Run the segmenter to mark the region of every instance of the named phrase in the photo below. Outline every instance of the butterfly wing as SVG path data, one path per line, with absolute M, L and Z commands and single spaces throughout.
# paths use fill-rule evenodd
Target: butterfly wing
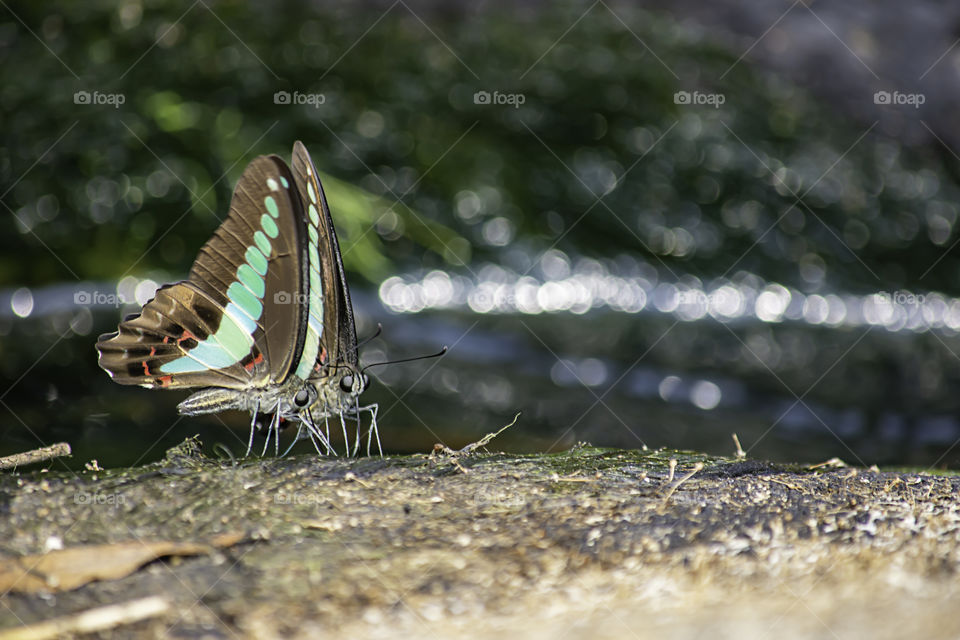
M 261 374 L 262 353 L 253 340 L 241 331 L 239 325 L 223 317 L 223 307 L 189 280 L 158 289 L 154 298 L 145 305 L 140 314 L 129 318 L 120 324 L 118 332 L 101 336 L 98 342 L 99 363 L 117 383 L 144 386 L 150 388 L 218 386 L 233 388 L 242 388 L 254 383 Z
M 311 273 L 310 278 L 310 316 L 312 321 L 317 313 L 322 319 L 322 333 L 318 333 L 319 343 L 316 355 L 312 358 L 309 341 L 301 357 L 301 371 L 306 373 L 308 361 L 313 368 L 332 362 L 349 364 L 356 368 L 358 363 L 357 342 L 354 315 L 336 234 L 328 205 L 315 168 L 304 145 L 298 140 L 293 147 L 292 168 L 303 210 L 307 212 L 308 244 L 308 255 Z
M 283 382 L 306 344 L 302 327 L 307 321 L 305 262 L 306 232 L 301 204 L 289 167 L 277 156 L 260 156 L 247 167 L 235 189 L 228 216 L 200 252 L 186 281 L 158 290 L 156 297 L 145 305 L 140 315 L 122 322 L 117 333 L 101 336 L 97 345 L 100 365 L 120 384 L 136 384 L 148 387 L 222 387 L 239 389 Z

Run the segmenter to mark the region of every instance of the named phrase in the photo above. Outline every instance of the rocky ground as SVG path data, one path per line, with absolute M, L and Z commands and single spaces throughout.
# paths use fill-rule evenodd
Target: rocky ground
M 1 480 L 4 597 L 0 601 L 0 638 L 42 637 L 43 621 L 59 635 L 83 627 L 71 616 L 113 603 L 142 603 L 141 616 L 110 609 L 100 617 L 100 638 L 323 638 L 327 637 L 734 638 L 959 637 L 960 478 L 919 473 L 882 472 L 835 466 L 801 468 L 667 451 L 618 451 L 582 447 L 557 455 L 449 454 L 345 460 L 304 457 L 228 462 L 205 459 L 188 441 L 156 465 L 125 471 L 89 470 L 79 474 L 9 471 Z M 101 574 L 137 546 L 153 551 L 111 576 Z M 55 557 L 83 567 L 50 568 Z M 64 551 L 91 544 L 80 556 L 64 556 Z M 68 589 L 66 574 L 84 585 Z

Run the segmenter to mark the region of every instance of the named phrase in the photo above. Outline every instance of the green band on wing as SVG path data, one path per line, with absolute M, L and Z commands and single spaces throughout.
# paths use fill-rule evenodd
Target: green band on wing
M 263 307 L 260 299 L 256 297 L 245 287 L 238 282 L 234 282 L 229 286 L 227 294 L 230 301 L 235 304 L 248 316 L 254 321 L 258 321 L 262 313 Z
M 310 376 L 313 370 L 319 351 L 319 345 L 320 337 L 312 327 L 308 325 L 306 338 L 302 355 L 298 366 L 295 375 L 303 380 L 307 380 Z
M 320 349 L 319 343 L 323 332 L 323 288 L 320 272 L 321 264 L 318 250 L 319 238 L 315 225 L 319 224 L 319 219 L 316 208 L 311 204 L 308 209 L 314 226 L 308 226 L 310 241 L 308 245 L 307 257 L 309 264 L 309 300 L 307 333 L 303 351 L 295 373 L 300 378 L 306 380 L 312 374 Z
M 264 255 L 256 246 L 248 248 L 245 254 L 245 258 L 247 262 L 260 276 L 264 276 L 266 274 L 268 267 L 268 261 Z
M 230 302 L 225 308 L 225 313 L 231 317 L 235 321 L 248 333 L 252 335 L 257 331 L 259 318 L 254 318 L 249 315 L 248 311 L 242 308 L 234 302 Z
M 261 225 L 266 235 L 271 238 L 275 238 L 279 235 L 279 230 L 273 219 L 266 214 L 261 215 Z
M 224 368 L 234 365 L 249 354 L 254 343 L 252 335 L 247 332 L 226 312 L 221 317 L 220 326 L 217 331 L 181 357 L 161 366 L 160 372 L 164 374 L 177 374 L 197 372 Z
M 265 286 L 264 279 L 249 265 L 245 263 L 239 266 L 237 270 L 237 277 L 241 283 L 251 291 L 257 298 L 262 299 L 265 293 Z
M 254 240 L 256 245 L 265 256 L 269 257 L 272 251 L 271 243 L 270 242 L 263 232 L 258 230 L 254 234 Z
M 249 354 L 254 342 L 253 336 L 245 331 L 243 328 L 231 319 L 229 322 L 222 321 L 220 327 L 214 336 L 227 352 L 234 358 L 233 362 L 238 362 Z M 224 318 L 230 317 L 225 315 Z
M 266 196 L 264 199 L 264 204 L 271 216 L 275 218 L 279 217 L 279 210 L 276 202 L 273 196 Z

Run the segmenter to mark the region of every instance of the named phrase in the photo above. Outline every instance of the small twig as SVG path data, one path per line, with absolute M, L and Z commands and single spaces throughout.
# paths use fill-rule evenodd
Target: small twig
M 472 452 L 475 449 L 485 446 L 504 431 L 515 424 L 522 412 L 518 412 L 512 421 L 497 431 L 487 434 L 478 441 L 467 445 L 456 453 L 465 454 Z
M 676 459 L 671 458 L 669 461 L 669 475 L 667 481 L 668 483 L 673 482 L 675 476 L 675 472 L 678 462 Z
M 734 442 L 736 447 L 735 452 L 735 456 L 738 460 L 746 457 L 746 454 L 742 448 L 740 442 L 736 433 L 732 433 L 732 438 Z
M 477 442 L 471 443 L 458 450 L 454 450 L 447 446 L 439 443 L 435 444 L 430 456 L 432 459 L 441 454 L 453 457 L 469 454 L 478 448 L 485 446 L 504 431 L 515 424 L 522 412 L 518 412 L 512 421 L 497 431 L 487 434 Z
M 906 484 L 906 483 L 901 477 L 897 476 L 890 482 L 884 486 L 883 491 L 885 492 L 889 492 L 896 486 L 901 483 Z
M 370 489 L 371 485 L 365 482 L 355 475 L 352 471 L 348 471 L 343 478 L 345 482 L 355 482 L 360 485 L 366 489 Z
M 802 487 L 796 485 L 785 481 L 774 478 L 764 478 L 769 482 L 773 482 L 797 491 L 803 492 Z
M 835 457 L 823 462 L 811 465 L 806 468 L 809 470 L 816 470 L 822 468 L 844 468 L 849 467 L 844 461 L 837 457 Z
M 665 504 L 676 490 L 684 483 L 704 468 L 704 464 L 701 462 L 697 462 L 694 466 L 692 470 L 683 476 L 670 486 L 663 499 L 663 504 Z
M 62 442 L 53 445 L 25 452 L 14 454 L 0 458 L 0 469 L 11 469 L 71 454 L 71 448 L 68 443 Z
M 170 610 L 171 606 L 167 598 L 159 596 L 151 596 L 122 603 L 93 608 L 78 614 L 65 616 L 34 624 L 1 631 L 0 640 L 43 640 L 77 634 L 86 634 L 110 629 L 160 615 Z
M 562 477 L 555 473 L 551 477 L 552 482 L 579 482 L 588 483 L 597 481 L 602 477 L 601 472 L 597 471 L 595 477 L 587 477 L 575 475 L 570 475 Z
M 495 432 L 487 434 L 477 442 L 471 443 L 458 450 L 454 450 L 447 446 L 439 443 L 435 444 L 429 458 L 432 462 L 442 455 L 448 457 L 445 459 L 458 469 L 462 473 L 467 474 L 468 470 L 460 464 L 458 458 L 471 453 L 478 448 L 485 446 L 504 431 L 515 424 L 522 412 L 518 412 L 510 423 L 501 428 Z

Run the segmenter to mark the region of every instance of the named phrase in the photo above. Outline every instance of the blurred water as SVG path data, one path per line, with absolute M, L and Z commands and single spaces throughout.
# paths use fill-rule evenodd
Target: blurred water
M 517 425 L 498 440 L 496 447 L 515 450 L 558 450 L 582 441 L 609 446 L 666 446 L 729 454 L 734 432 L 751 456 L 788 460 L 817 461 L 836 456 L 857 464 L 959 465 L 955 362 L 960 301 L 932 292 L 821 293 L 811 296 L 744 272 L 706 283 L 688 274 L 678 278 L 636 258 L 622 257 L 605 261 L 577 259 L 552 250 L 524 274 L 491 264 L 463 273 L 433 271 L 389 278 L 377 292 L 354 291 L 360 336 L 371 335 L 380 321 L 385 331 L 363 349 L 365 363 L 433 352 L 442 344 L 451 347 L 445 358 L 372 369 L 376 382 L 364 399 L 381 403 L 381 433 L 386 451 L 429 451 L 436 441 L 459 447 L 523 414 Z M 185 394 L 116 386 L 96 367 L 95 338 L 151 297 L 157 282 L 127 277 L 119 283 L 88 283 L 0 291 L 0 328 L 4 374 L 12 383 L 0 400 L 11 418 L 3 421 L 2 454 L 65 439 L 75 447 L 74 467 L 94 457 L 103 465 L 135 464 L 160 458 L 165 448 L 198 432 L 211 450 L 219 442 L 238 455 L 245 449 L 248 417 L 233 413 L 204 418 L 179 419 L 174 406 Z

